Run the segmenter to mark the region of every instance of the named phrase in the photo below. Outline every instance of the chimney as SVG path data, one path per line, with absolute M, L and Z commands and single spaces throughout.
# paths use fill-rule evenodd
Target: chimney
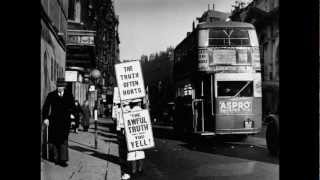
M 192 32 L 187 32 L 187 38 L 191 33 Z
M 196 29 L 195 28 L 195 22 L 193 20 L 192 26 L 192 30 Z
M 210 9 L 210 4 L 208 4 L 208 12 Z
M 213 11 L 215 7 L 214 6 L 215 6 L 213 2 L 213 10 L 212 8 Z

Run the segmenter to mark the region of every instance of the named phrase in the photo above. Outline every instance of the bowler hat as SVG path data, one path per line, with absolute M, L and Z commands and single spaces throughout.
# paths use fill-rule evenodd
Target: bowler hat
M 59 78 L 58 78 L 56 83 L 57 87 L 65 87 L 66 85 L 65 79 L 61 77 Z

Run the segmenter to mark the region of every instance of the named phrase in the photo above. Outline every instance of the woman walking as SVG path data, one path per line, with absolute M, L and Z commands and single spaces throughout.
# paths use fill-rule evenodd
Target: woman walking
M 74 122 L 73 127 L 72 127 L 74 131 L 74 133 L 77 133 L 78 131 L 80 119 L 80 115 L 82 112 L 83 114 L 82 109 L 80 105 L 78 100 L 76 100 L 75 103 L 75 119 L 73 120 Z
M 132 151 L 127 153 L 127 161 L 131 162 L 131 172 L 133 176 L 137 176 L 135 175 L 140 174 L 143 172 L 143 162 L 145 158 L 145 152 L 142 150 L 138 150 L 136 151 Z M 140 99 L 135 99 L 130 102 L 130 106 L 131 112 L 133 111 L 137 111 L 142 110 L 142 100 Z
M 90 124 L 90 112 L 89 101 L 87 100 L 86 99 L 82 107 L 82 113 L 83 115 L 81 120 L 81 124 L 83 128 L 84 131 L 87 132 L 89 128 Z

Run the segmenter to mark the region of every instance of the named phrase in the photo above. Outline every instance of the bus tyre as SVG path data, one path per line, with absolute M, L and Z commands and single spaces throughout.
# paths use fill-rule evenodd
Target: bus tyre
M 268 124 L 267 127 L 266 133 L 266 137 L 267 147 L 271 155 L 278 155 L 279 151 L 279 133 L 277 124 L 273 118 Z

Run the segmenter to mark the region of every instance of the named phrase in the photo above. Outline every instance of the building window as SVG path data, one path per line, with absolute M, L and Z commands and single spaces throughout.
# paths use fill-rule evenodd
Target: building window
M 58 66 L 56 62 L 55 63 L 55 81 L 57 81 L 58 75 Z
M 183 92 L 184 90 L 184 96 L 191 95 L 192 95 L 192 88 L 191 84 L 186 84 L 184 87 Z
M 276 55 L 276 64 L 275 62 L 276 66 L 276 80 L 279 80 L 279 49 L 277 46 Z
M 58 80 L 57 79 L 57 64 L 55 60 L 54 62 L 54 81 Z
M 80 23 L 81 21 L 81 7 L 80 0 L 76 0 L 75 5 L 75 14 L 74 12 L 75 16 L 74 14 L 75 18 L 74 17 L 75 22 L 76 22 Z
M 53 75 L 54 71 L 54 63 L 53 65 L 54 61 L 52 57 L 51 59 L 51 65 L 50 63 L 51 71 L 51 81 L 54 81 L 53 77 L 54 79 L 54 73 Z
M 63 68 L 59 67 L 59 77 L 63 78 L 62 77 L 62 69 Z
M 73 20 L 74 20 L 74 13 L 75 8 L 74 4 L 75 6 L 74 1 L 76 0 L 69 0 L 68 11 L 68 19 Z
M 58 63 L 57 65 L 57 78 L 61 77 L 60 76 L 60 67 Z

